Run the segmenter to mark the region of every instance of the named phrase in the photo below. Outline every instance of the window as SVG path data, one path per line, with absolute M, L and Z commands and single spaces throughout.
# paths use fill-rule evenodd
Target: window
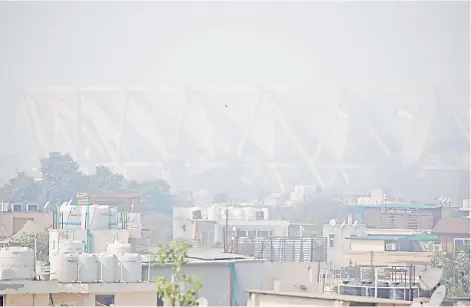
M 264 211 L 256 211 L 256 220 L 264 220 Z
M 329 247 L 333 248 L 335 245 L 335 236 L 334 234 L 330 234 L 329 237 Z
M 257 237 L 268 237 L 272 236 L 272 232 L 270 231 L 257 231 Z
M 109 306 L 113 304 L 115 299 L 114 295 L 96 295 L 95 298 L 95 306 Z
M 246 237 L 247 235 L 247 231 L 243 230 L 238 230 L 237 233 L 237 237 Z
M 256 231 L 248 231 L 248 235 L 246 236 L 251 237 L 256 237 Z
M 465 247 L 467 247 L 469 248 L 471 241 L 471 239 L 465 238 L 455 238 L 454 241 L 454 250 L 456 251 L 461 249 Z

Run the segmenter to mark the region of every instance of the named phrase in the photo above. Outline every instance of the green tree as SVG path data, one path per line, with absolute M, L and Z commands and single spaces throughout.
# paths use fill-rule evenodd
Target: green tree
M 23 172 L 19 172 L 14 178 L 10 179 L 8 183 L 0 190 L 0 197 L 3 202 L 7 202 L 11 203 L 18 202 L 38 202 L 40 193 L 40 184 L 32 177 L 28 176 Z
M 88 181 L 88 177 L 83 175 L 83 174 L 79 169 L 79 164 L 75 161 L 73 159 L 70 154 L 63 154 L 56 152 L 51 152 L 48 157 L 40 159 L 40 170 L 43 178 L 42 185 L 42 190 L 44 199 L 51 200 L 60 200 L 65 201 L 71 198 L 75 198 L 77 193 L 87 191 L 89 187 Z
M 125 188 L 126 181 L 123 175 L 112 172 L 110 169 L 104 166 L 97 166 L 95 173 L 90 178 L 90 188 L 97 192 L 101 193 L 118 192 L 123 191 Z
M 465 246 L 453 253 L 435 252 L 430 264 L 435 267 L 441 267 L 444 269 L 444 273 L 442 283 L 446 285 L 447 289 L 447 298 L 470 297 L 470 246 Z
M 172 306 L 198 306 L 197 302 L 199 291 L 201 288 L 201 283 L 199 277 L 192 275 L 186 275 L 182 270 L 187 263 L 187 252 L 190 246 L 182 242 L 171 241 L 167 247 L 161 246 L 155 257 L 152 265 L 164 265 L 171 264 L 172 268 L 172 280 L 165 279 L 165 277 L 161 276 L 156 280 L 158 293 L 161 298 Z
M 173 203 L 171 193 L 171 189 L 169 185 L 166 181 L 162 180 L 155 180 L 149 181 L 140 182 L 137 187 L 136 192 L 142 195 L 142 202 L 144 210 L 155 211 L 166 214 L 172 214 L 172 205 Z
M 19 236 L 14 236 L 9 240 L 8 246 L 14 246 L 27 247 L 34 250 L 35 244 L 36 239 L 36 256 L 37 260 L 45 263 L 49 263 L 49 236 L 46 230 L 44 232 L 38 233 L 25 233 Z

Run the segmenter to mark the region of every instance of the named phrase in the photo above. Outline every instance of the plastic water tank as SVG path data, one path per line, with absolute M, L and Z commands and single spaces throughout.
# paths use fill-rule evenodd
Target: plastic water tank
M 219 220 L 220 216 L 220 208 L 216 207 L 208 207 L 208 220 L 214 221 Z
M 263 208 L 262 210 L 264 213 L 264 220 L 269 220 L 269 209 L 267 208 Z
M 243 209 L 241 208 L 234 208 L 233 211 L 234 219 L 237 220 L 244 220 L 245 218 L 245 213 Z
M 111 210 L 109 206 L 103 205 L 89 205 L 90 230 L 109 229 L 111 222 Z M 82 206 L 82 228 L 86 228 L 86 216 L 87 206 Z
M 471 199 L 463 199 L 462 204 L 462 208 L 465 209 L 471 209 Z
M 87 253 L 83 253 L 78 255 L 78 281 L 87 283 L 92 282 L 96 282 L 98 279 L 98 263 L 96 255 Z
M 82 218 L 81 206 L 71 205 L 63 205 L 61 206 L 60 207 L 60 213 L 61 226 L 62 228 L 62 224 L 64 229 L 79 229 L 81 228 Z
M 113 242 L 115 243 L 109 244 L 106 247 L 106 252 L 109 253 L 113 254 L 118 256 L 126 253 L 130 253 L 131 251 L 131 245 L 126 243 L 117 242 Z
M 227 207 L 223 209 L 222 209 L 220 213 L 220 218 L 221 220 L 225 220 L 226 218 L 226 213 L 227 211 L 227 216 L 228 220 L 233 220 L 234 218 L 234 212 L 232 207 Z
M 78 254 L 60 254 L 55 257 L 56 263 L 56 268 L 55 277 L 57 281 L 62 282 L 74 282 L 78 281 Z
M 34 253 L 31 249 L 24 247 L 9 247 L 0 249 L 0 280 L 32 279 L 34 276 L 34 268 L 35 264 Z
M 83 253 L 85 250 L 85 244 L 83 241 L 75 240 L 65 240 L 60 242 L 58 247 L 59 249 L 59 253 Z
M 119 281 L 118 278 L 118 260 L 117 256 L 109 253 L 101 253 L 97 254 L 98 268 L 98 280 L 104 282 L 115 282 Z
M 245 209 L 244 207 L 245 215 L 245 219 L 248 220 L 256 220 L 256 209 L 252 207 L 246 207 Z
M 120 282 L 140 282 L 142 279 L 142 259 L 139 254 L 129 253 L 118 256 L 119 261 L 120 271 Z

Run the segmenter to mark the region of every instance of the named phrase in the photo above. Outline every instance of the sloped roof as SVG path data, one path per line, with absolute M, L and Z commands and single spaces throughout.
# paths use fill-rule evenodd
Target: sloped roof
M 471 220 L 467 218 L 453 217 L 448 217 L 440 219 L 433 229 L 432 233 L 451 234 L 466 234 L 469 236 L 471 232 Z
M 437 240 L 438 239 L 436 235 L 425 233 L 421 233 L 423 234 L 417 234 L 405 236 L 399 239 L 401 241 L 413 241 L 428 242 L 432 242 Z

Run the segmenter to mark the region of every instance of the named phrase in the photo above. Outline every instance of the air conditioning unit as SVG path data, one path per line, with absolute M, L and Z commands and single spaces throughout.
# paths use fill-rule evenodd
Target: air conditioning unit
M 385 247 L 386 251 L 394 251 L 398 250 L 396 248 L 396 244 L 394 243 L 387 243 Z
M 39 210 L 39 205 L 37 204 L 27 204 L 26 207 L 26 211 L 31 212 L 38 212 Z
M 443 249 L 441 244 L 433 244 L 432 247 L 432 251 L 435 252 L 441 252 Z
M 263 211 L 256 211 L 256 220 L 264 220 L 265 218 L 265 212 Z

